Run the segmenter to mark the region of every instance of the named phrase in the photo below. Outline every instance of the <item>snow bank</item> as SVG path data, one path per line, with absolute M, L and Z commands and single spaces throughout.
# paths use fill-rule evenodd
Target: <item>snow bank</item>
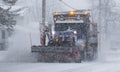
M 32 40 L 37 43 L 33 43 L 36 44 L 38 44 L 37 41 L 39 42 L 38 39 L 39 39 L 39 35 L 38 31 L 34 29 L 35 28 L 31 26 L 26 28 L 27 27 L 20 26 L 22 25 L 17 25 L 16 28 L 15 34 L 10 38 L 9 39 L 9 46 L 7 55 L 4 61 L 11 62 L 29 62 L 36 61 L 32 53 L 31 52 L 31 47 L 30 36 L 30 32 L 32 36 L 33 34 L 34 39 Z M 36 29 L 38 28 L 36 27 L 35 27 Z M 33 24 L 35 24 L 34 22 Z

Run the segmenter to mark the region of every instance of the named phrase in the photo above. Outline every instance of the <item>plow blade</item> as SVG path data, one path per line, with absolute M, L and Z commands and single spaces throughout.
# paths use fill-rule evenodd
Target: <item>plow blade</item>
M 75 50 L 76 47 L 62 47 L 52 46 L 54 47 L 48 46 L 32 46 L 31 48 L 31 52 L 36 53 L 38 53 L 38 62 L 73 62 L 80 63 L 81 61 L 81 57 L 78 51 L 77 53 L 75 52 L 79 50 Z
M 71 53 L 73 49 L 73 47 L 58 47 L 54 46 L 56 47 L 44 46 L 32 46 L 31 48 L 31 52 L 35 52 L 44 53 Z

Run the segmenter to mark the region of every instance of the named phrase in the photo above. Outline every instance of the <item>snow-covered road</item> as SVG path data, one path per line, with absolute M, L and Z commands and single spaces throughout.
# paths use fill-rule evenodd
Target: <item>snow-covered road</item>
M 113 72 L 120 72 L 119 66 L 120 68 L 120 63 L 116 62 L 95 62 L 93 63 L 79 63 L 81 64 L 77 63 L 79 64 L 72 63 L 68 64 L 69 63 L 63 64 L 65 63 L 58 64 L 60 63 L 0 63 L 0 72 L 108 72 L 106 71 Z

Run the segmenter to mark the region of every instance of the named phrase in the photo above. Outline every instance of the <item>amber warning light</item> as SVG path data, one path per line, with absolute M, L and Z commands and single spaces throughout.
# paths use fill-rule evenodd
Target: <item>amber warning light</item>
M 70 16 L 71 15 L 74 15 L 76 13 L 74 12 L 76 11 L 73 10 L 69 11 Z
M 84 13 L 84 15 L 88 15 L 89 14 L 86 10 Z

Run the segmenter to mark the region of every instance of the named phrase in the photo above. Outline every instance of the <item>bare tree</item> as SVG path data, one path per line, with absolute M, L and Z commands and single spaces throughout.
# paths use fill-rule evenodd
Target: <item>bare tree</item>
M 15 17 L 19 16 L 18 15 L 17 12 L 18 12 L 23 9 L 19 9 L 12 11 L 11 10 L 13 5 L 14 7 L 14 3 L 15 4 L 17 0 L 3 0 L 3 4 L 4 3 L 6 4 L 3 6 L 0 6 L 0 25 L 5 26 L 7 29 L 9 33 L 9 35 L 11 35 L 14 29 L 15 24 L 16 26 L 16 21 Z M 5 6 L 8 8 L 4 8 L 4 6 Z
M 101 1 L 101 3 L 99 3 L 100 0 L 98 1 L 96 3 L 96 0 L 93 4 L 93 16 L 95 17 L 95 21 L 97 21 L 99 23 L 100 20 L 101 22 L 102 27 L 101 27 L 103 31 L 103 32 L 108 33 L 109 29 L 108 29 L 111 24 L 114 25 L 115 25 L 115 24 L 120 22 L 120 15 L 119 10 L 119 6 L 117 5 L 115 0 L 101 0 Z M 102 16 L 100 18 L 102 19 L 99 19 L 99 16 Z M 99 12 L 101 12 L 101 14 L 101 15 L 98 14 L 100 14 Z M 99 4 L 96 4 L 97 3 Z

